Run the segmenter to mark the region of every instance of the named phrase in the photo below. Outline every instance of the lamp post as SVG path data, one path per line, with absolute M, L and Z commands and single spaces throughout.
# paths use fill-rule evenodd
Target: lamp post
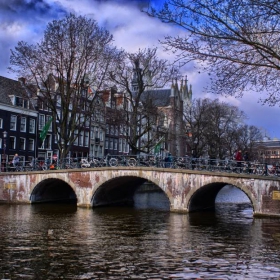
M 3 170 L 5 173 L 6 169 L 6 144 L 7 132 L 5 131 L 3 131 L 3 161 L 2 159 L 3 166 Z

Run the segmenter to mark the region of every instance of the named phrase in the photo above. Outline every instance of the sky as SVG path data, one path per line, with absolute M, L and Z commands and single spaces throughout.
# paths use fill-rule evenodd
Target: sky
M 13 49 L 19 41 L 25 41 L 29 43 L 36 43 L 41 39 L 46 28 L 47 23 L 63 17 L 71 12 L 77 15 L 82 15 L 96 20 L 99 26 L 107 29 L 114 37 L 114 43 L 117 47 L 122 48 L 129 52 L 135 52 L 139 49 L 151 47 L 158 47 L 158 56 L 163 58 L 173 60 L 172 56 L 162 50 L 160 42 L 166 35 L 175 35 L 184 36 L 184 31 L 175 26 L 163 23 L 156 19 L 150 17 L 141 11 L 150 4 L 158 6 L 159 8 L 162 4 L 163 0 L 52 0 L 0 0 L 0 76 L 17 79 L 13 74 L 8 72 L 10 49 Z M 192 85 L 193 93 L 193 98 L 202 98 L 207 97 L 213 99 L 218 98 L 236 106 L 246 114 L 248 118 L 244 121 L 250 125 L 254 125 L 262 129 L 266 135 L 272 138 L 280 138 L 280 123 L 279 119 L 280 111 L 279 107 L 270 107 L 262 104 L 258 101 L 261 96 L 254 93 L 247 93 L 241 98 L 227 97 L 223 97 L 213 94 L 206 93 L 205 87 L 209 84 L 209 79 L 208 75 L 201 72 L 195 67 L 195 63 L 191 63 L 182 69 L 182 74 L 187 76 L 188 83 Z

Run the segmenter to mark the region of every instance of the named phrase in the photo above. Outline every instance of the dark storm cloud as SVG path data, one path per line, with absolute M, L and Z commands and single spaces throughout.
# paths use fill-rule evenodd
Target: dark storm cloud
M 4 20 L 10 21 L 17 20 L 26 19 L 24 20 L 32 21 L 36 19 L 49 18 L 57 18 L 66 13 L 67 11 L 63 9 L 61 5 L 57 2 L 55 2 L 50 5 L 47 1 L 41 0 L 9 0 L 11 1 L 4 0 L 0 0 L 1 19 L 0 23 Z
M 57 19 L 69 12 L 61 6 L 58 2 L 51 3 L 45 0 L 0 0 L 0 62 L 1 60 L 0 69 L 0 73 L 5 73 L 9 64 L 9 51 L 21 40 L 33 43 L 42 36 L 44 30 L 48 22 L 54 19 Z M 8 72 L 5 76 L 9 76 Z

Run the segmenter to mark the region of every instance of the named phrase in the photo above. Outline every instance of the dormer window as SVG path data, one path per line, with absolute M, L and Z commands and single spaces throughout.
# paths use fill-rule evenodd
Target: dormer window
M 28 100 L 21 97 L 15 96 L 15 104 L 13 105 L 28 109 L 29 107 L 29 102 Z

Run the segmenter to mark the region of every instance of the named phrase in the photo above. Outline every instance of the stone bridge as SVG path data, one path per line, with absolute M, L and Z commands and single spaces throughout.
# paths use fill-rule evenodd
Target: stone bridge
M 106 167 L 102 168 L 77 169 L 48 171 L 20 172 L 0 173 L 0 202 L 9 203 L 28 203 L 63 202 L 72 202 L 82 207 L 93 207 L 124 203 L 133 203 L 133 195 L 138 188 L 146 182 L 152 184 L 165 193 L 170 203 L 170 211 L 179 212 L 188 212 L 199 211 L 207 209 L 214 209 L 215 205 L 215 199 L 219 191 L 226 185 L 231 185 L 235 186 L 244 192 L 248 197 L 253 207 L 254 215 L 280 216 L 280 178 L 241 174 L 188 170 L 180 169 L 133 167 L 123 167 L 119 168 Z

